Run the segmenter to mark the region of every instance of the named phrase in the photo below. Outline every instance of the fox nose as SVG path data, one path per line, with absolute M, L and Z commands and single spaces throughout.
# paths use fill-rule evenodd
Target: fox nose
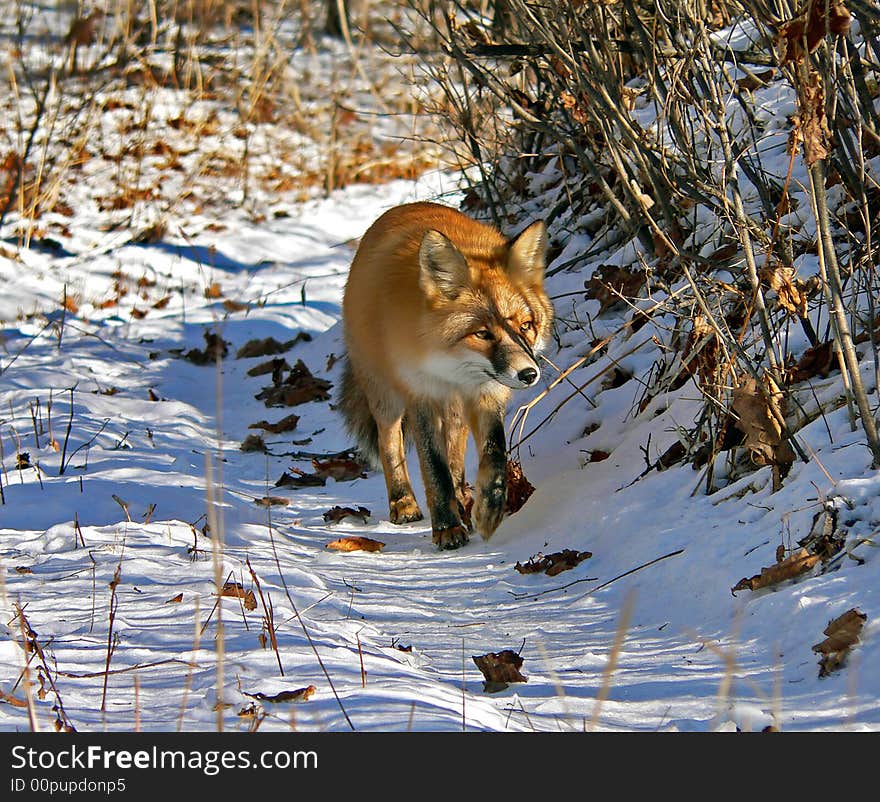
M 517 377 L 520 382 L 525 386 L 530 386 L 535 383 L 538 377 L 538 372 L 536 369 L 529 367 L 518 372 Z

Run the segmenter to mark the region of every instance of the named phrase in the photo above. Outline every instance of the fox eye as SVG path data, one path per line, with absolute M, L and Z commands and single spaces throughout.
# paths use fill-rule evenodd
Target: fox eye
M 494 339 L 492 333 L 487 329 L 480 329 L 472 334 L 479 339 L 488 341 Z
M 532 321 L 526 321 L 520 325 L 520 332 L 524 334 L 528 332 L 533 330 L 534 326 Z

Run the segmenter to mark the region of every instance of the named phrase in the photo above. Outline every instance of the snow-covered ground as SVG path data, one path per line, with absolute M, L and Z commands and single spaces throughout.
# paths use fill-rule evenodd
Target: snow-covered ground
M 356 241 L 379 214 L 396 204 L 425 198 L 459 205 L 459 176 L 432 170 L 416 181 L 348 185 L 318 200 L 320 166 L 297 188 L 300 163 L 254 181 L 245 200 L 239 175 L 213 176 L 203 165 L 240 143 L 233 114 L 189 144 L 211 148 L 206 162 L 180 138 L 141 163 L 140 181 L 153 190 L 131 209 L 101 208 L 124 171 L 110 158 L 140 114 L 137 92 L 127 106 L 101 101 L 105 131 L 81 171 L 65 173 L 63 195 L 74 209 L 48 212 L 27 229 L 32 248 L 8 232 L 0 248 L 0 731 L 72 726 L 79 731 L 338 730 L 554 731 L 879 730 L 878 561 L 872 538 L 880 525 L 879 479 L 861 433 L 850 428 L 838 374 L 812 380 L 805 403 L 826 410 L 797 433 L 811 460 L 798 461 L 775 493 L 769 466 L 732 477 L 719 457 L 711 495 L 702 472 L 685 465 L 648 470 L 695 420 L 703 400 L 693 380 L 642 405 L 643 379 L 663 346 L 653 326 L 619 332 L 601 357 L 585 361 L 560 383 L 549 364 L 542 380 L 550 390 L 521 419 L 516 409 L 535 395 L 516 396 L 510 410 L 511 438 L 535 493 L 486 543 L 477 537 L 459 551 L 436 551 L 428 523 L 390 525 L 382 474 L 300 487 L 275 483 L 352 446 L 333 407 L 342 347 L 339 303 Z M 558 311 L 561 346 L 547 354 L 561 371 L 627 319 L 584 298 L 584 273 L 559 272 L 547 282 Z M 832 517 L 846 547 L 799 578 L 761 589 L 731 591 Z M 268 407 L 260 397 L 272 377 L 248 372 L 275 357 L 333 384 L 328 397 L 288 407 Z M 829 621 L 854 608 L 866 616 L 862 637 L 839 669 L 820 679 L 818 644 Z M 504 650 L 519 652 L 527 680 L 490 693 L 471 657 Z M 515 564 L 565 549 L 591 552 L 593 556 L 557 576 L 518 573 Z M 320 154 L 287 139 L 282 120 L 270 141 L 253 132 L 256 165 L 273 168 L 273 148 L 320 162 Z M 203 106 L 187 106 L 185 93 L 166 91 L 155 118 L 186 130 Z M 791 96 L 768 97 L 765 112 L 779 129 L 768 169 L 786 170 L 784 119 Z M 242 345 L 269 336 L 285 344 L 306 333 L 280 355 L 236 358 Z M 342 535 L 366 536 L 387 544 L 380 552 L 338 552 L 325 546 Z M 219 364 L 186 358 L 206 346 L 206 331 L 223 338 L 229 350 Z M 369 518 L 328 523 L 323 515 L 336 506 L 369 509 Z M 336 74 L 345 48 L 311 59 L 308 69 Z M 252 425 L 300 416 L 292 431 L 273 433 Z M 877 402 L 870 353 L 863 354 L 864 382 Z M 239 583 L 248 598 L 217 597 L 224 583 Z M 559 262 L 585 245 L 573 235 Z M 316 99 L 302 106 L 321 129 Z M 255 434 L 266 448 L 241 448 Z M 378 142 L 368 155 L 394 153 Z M 603 261 L 623 264 L 622 248 Z M 156 200 L 170 187 L 168 206 Z
M 775 549 L 805 536 L 822 498 L 838 503 L 852 542 L 877 526 L 877 479 L 842 410 L 803 431 L 819 460 L 795 466 L 783 489 L 772 495 L 768 467 L 709 497 L 700 492 L 700 476 L 687 467 L 640 475 L 647 436 L 659 455 L 674 439 L 673 425 L 694 412 L 695 391 L 633 420 L 629 385 L 599 393 L 590 448 L 610 451 L 607 460 L 584 461 L 585 405 L 571 403 L 520 450 L 525 473 L 538 488 L 523 510 L 505 520 L 493 539 L 438 553 L 427 524 L 389 525 L 381 475 L 305 488 L 273 486 L 292 467 L 313 471 L 303 452 L 330 454 L 350 446 L 329 400 L 270 410 L 256 398 L 270 377 L 247 375 L 263 358 L 235 359 L 236 350 L 254 338 L 292 339 L 300 330 L 313 336 L 283 354 L 291 366 L 300 358 L 315 375 L 337 382 L 338 368 L 327 363 L 340 354 L 340 298 L 353 241 L 384 208 L 416 198 L 456 198 L 437 174 L 416 183 L 358 186 L 296 209 L 295 215 L 259 225 L 228 218 L 226 230 L 117 249 L 81 260 L 24 252 L 22 264 L 3 259 L 5 346 L 1 383 L 4 503 L 0 508 L 5 636 L 0 649 L 0 690 L 22 701 L 24 655 L 13 607 L 21 606 L 45 653 L 55 685 L 35 700 L 39 727 L 50 728 L 59 697 L 66 717 L 78 730 L 205 730 L 217 727 L 218 624 L 222 617 L 223 727 L 247 728 L 265 713 L 261 728 L 389 730 L 650 730 L 879 728 L 880 688 L 870 668 L 876 658 L 877 562 L 870 544 L 834 564 L 834 570 L 767 590 L 730 592 L 736 582 L 775 562 Z M 62 316 L 56 307 L 65 285 L 86 295 L 115 271 L 150 281 L 142 319 L 93 308 Z M 815 645 L 828 621 L 855 606 L 869 616 L 861 640 L 844 669 L 820 680 Z M 248 612 L 235 597 L 217 601 L 212 552 L 220 548 L 221 577 L 255 589 L 252 568 L 275 622 L 278 652 L 260 643 L 264 605 Z M 471 657 L 504 649 L 520 652 L 528 681 L 488 694 Z M 565 548 L 592 551 L 593 557 L 555 577 L 514 571 L 516 562 Z M 263 436 L 270 454 L 239 450 L 253 423 L 293 413 L 301 417 L 293 433 Z M 230 343 L 220 369 L 182 359 L 179 349 L 203 348 L 206 328 Z M 382 552 L 335 553 L 324 546 L 342 534 L 364 535 L 387 543 Z M 336 505 L 369 508 L 369 522 L 325 523 L 322 514 Z M 105 711 L 101 711 L 113 576 L 119 570 Z M 0 728 L 28 728 L 27 709 L 0 703 Z M 313 686 L 307 701 L 276 704 L 257 698 Z M 12 304 L 23 310 L 56 309 L 10 321 Z M 254 503 L 265 495 L 290 499 L 287 506 Z M 678 552 L 595 591 L 619 574 Z M 30 662 L 30 682 L 39 689 L 39 657 Z M 217 512 L 208 538 L 203 532 L 209 506 Z M 217 283 L 221 296 L 207 299 L 203 289 Z M 150 303 L 172 295 L 161 310 Z

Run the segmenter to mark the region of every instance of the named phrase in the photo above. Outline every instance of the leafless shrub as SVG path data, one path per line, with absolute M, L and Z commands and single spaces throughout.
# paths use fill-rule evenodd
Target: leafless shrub
M 787 2 L 725 0 L 568 2 L 549 4 L 520 0 L 441 3 L 412 1 L 448 59 L 448 70 L 434 72 L 445 92 L 447 117 L 467 146 L 474 183 L 465 206 L 506 226 L 512 219 L 538 214 L 548 222 L 554 244 L 550 273 L 588 269 L 612 253 L 630 253 L 632 270 L 643 273 L 642 289 L 620 299 L 634 305 L 639 297 L 666 297 L 661 310 L 675 315 L 674 331 L 657 332 L 665 347 L 649 378 L 641 410 L 653 396 L 693 378 L 706 398 L 706 410 L 687 439 L 710 446 L 689 449 L 689 458 L 710 463 L 728 444 L 731 393 L 746 379 L 762 391 L 767 412 L 781 416 L 767 386 L 792 394 L 793 341 L 815 348 L 831 340 L 876 466 L 880 464 L 880 446 L 865 388 L 859 378 L 854 340 L 874 343 L 877 241 L 871 222 L 880 206 L 880 190 L 869 163 L 880 153 L 876 101 L 880 62 L 877 10 L 860 0 Z M 799 459 L 807 460 L 789 417 L 775 421 Z M 820 275 L 801 279 L 796 266 L 817 255 Z M 797 111 L 786 119 L 765 111 L 779 97 Z M 632 319 L 642 326 L 651 319 L 634 306 Z M 590 244 L 576 251 L 564 245 L 576 237 Z M 593 290 L 604 280 L 594 271 Z M 874 346 L 875 373 L 880 367 Z

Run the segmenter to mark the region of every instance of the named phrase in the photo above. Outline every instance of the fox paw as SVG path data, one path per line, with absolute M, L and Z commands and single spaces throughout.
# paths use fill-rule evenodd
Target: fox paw
M 390 501 L 389 519 L 394 524 L 403 524 L 423 520 L 423 515 L 415 499 L 411 496 L 405 496 L 398 499 Z
M 466 527 L 462 525 L 456 525 L 441 529 L 433 529 L 433 542 L 442 550 L 450 550 L 458 548 L 467 543 L 469 539 Z

